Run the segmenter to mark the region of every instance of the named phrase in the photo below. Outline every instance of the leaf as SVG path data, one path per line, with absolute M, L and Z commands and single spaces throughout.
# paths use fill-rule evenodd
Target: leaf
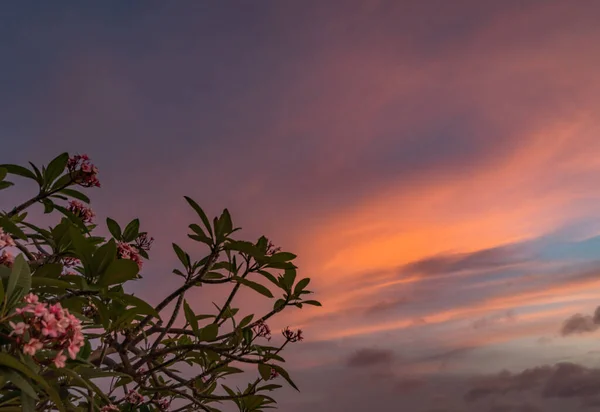
M 54 159 L 49 163 L 47 168 L 44 174 L 45 187 L 49 187 L 64 171 L 67 165 L 69 157 L 67 152 L 61 154 Z
M 288 262 L 295 259 L 297 256 L 291 253 L 287 252 L 280 252 L 272 255 L 269 260 L 272 262 Z
M 82 192 L 72 189 L 65 188 L 59 192 L 68 196 L 82 201 L 89 204 L 91 202 L 90 201 L 89 197 L 82 193 Z
M 62 280 L 51 278 L 35 276 L 31 278 L 32 288 L 47 287 L 53 287 L 62 289 L 66 290 L 67 289 L 72 289 L 76 288 L 70 283 Z
M 0 181 L 0 190 L 3 190 L 14 185 L 14 183 L 7 181 Z
M 173 243 L 172 246 L 175 252 L 179 259 L 186 269 L 190 268 L 191 264 L 189 255 L 180 248 L 177 244 Z
M 3 169 L 7 170 L 8 173 L 32 179 L 37 181 L 37 179 L 34 173 L 28 169 L 24 167 L 18 165 L 6 164 L 2 164 L 4 165 L 0 165 Z
M 43 378 L 32 371 L 22 363 L 10 355 L 0 352 L 0 364 L 19 371 L 31 379 L 37 382 L 46 392 L 59 410 L 59 411 L 64 412 L 65 410 L 64 406 L 62 403 L 58 394 Z
M 138 265 L 134 261 L 127 259 L 117 259 L 112 262 L 101 276 L 98 282 L 98 286 L 108 286 L 116 284 L 120 284 L 132 279 L 136 278 L 139 271 Z
M 262 379 L 266 381 L 270 379 L 271 375 L 271 371 L 272 369 L 269 365 L 263 364 L 259 364 L 258 367 L 259 372 Z
M 195 335 L 199 336 L 198 321 L 193 311 L 188 304 L 186 300 L 184 300 L 183 305 L 184 309 L 184 313 L 186 321 L 189 323 Z
M 215 340 L 218 335 L 218 328 L 219 330 L 218 324 L 214 323 L 212 323 L 199 330 L 198 335 L 197 335 L 200 341 L 211 341 Z
M 35 399 L 31 396 L 23 391 L 21 394 L 22 411 L 25 412 L 35 412 L 36 410 L 36 399 Z
M 195 201 L 190 198 L 186 196 L 184 196 L 185 199 L 196 212 L 198 214 L 210 235 L 212 238 L 213 234 L 209 220 L 207 216 L 202 209 Z
M 81 232 L 75 227 L 71 226 L 68 231 L 73 247 L 77 253 L 79 258 L 85 265 L 89 265 L 92 261 L 93 247 L 90 243 L 89 239 L 83 236 Z
M 238 326 L 238 328 L 243 328 L 249 324 L 251 324 L 250 323 L 254 317 L 254 316 L 255 315 L 251 314 L 242 319 L 239 323 Z
M 24 240 L 28 239 L 27 238 L 24 232 L 11 220 L 7 217 L 3 216 L 0 219 L 0 227 L 2 227 L 5 231 L 18 238 Z
M 97 249 L 93 256 L 91 264 L 92 270 L 96 273 L 100 275 L 107 269 L 112 262 L 116 260 L 117 256 L 117 248 L 116 243 L 113 238 L 109 240 L 109 241 Z
M 134 219 L 127 225 L 123 233 L 123 241 L 127 242 L 131 242 L 137 238 L 139 231 L 140 223 L 139 219 Z
M 135 296 L 127 294 L 120 294 L 118 298 L 125 303 L 133 306 L 137 308 L 139 313 L 150 315 L 160 319 L 160 316 L 156 309 L 149 304 L 143 300 Z M 109 293 L 108 296 L 112 296 L 115 294 Z
M 224 210 L 217 222 L 215 229 L 216 234 L 217 238 L 222 238 L 229 234 L 233 229 L 231 217 L 228 210 L 224 208 Z
M 319 302 L 315 300 L 309 300 L 305 301 L 302 301 L 302 304 L 316 306 L 321 306 L 323 305 Z
M 295 384 L 291 379 L 287 371 L 278 365 L 272 363 L 271 367 L 277 371 L 292 387 L 298 391 L 299 391 L 298 387 Z
M 37 267 L 33 275 L 34 278 L 44 278 L 42 277 L 56 278 L 62 273 L 63 265 L 59 263 L 46 263 L 41 266 Z
M 284 273 L 283 279 L 283 283 L 287 290 L 291 289 L 294 283 L 296 276 L 296 271 L 293 269 L 286 269 Z
M 35 400 L 39 399 L 35 390 L 31 385 L 21 374 L 10 368 L 2 367 L 0 371 L 7 379 L 7 380 L 11 382 L 16 386 L 24 393 L 28 395 Z
M 6 168 L 0 166 L 0 181 L 2 181 L 6 178 L 8 171 Z
M 66 174 L 61 177 L 54 183 L 50 189 L 50 191 L 55 191 L 60 189 L 61 190 L 72 184 L 72 179 L 70 174 Z
M 193 239 L 209 245 L 212 244 L 212 238 L 206 235 L 200 226 L 196 224 L 192 224 L 188 227 L 196 233 L 196 235 L 188 235 L 189 237 Z
M 294 293 L 295 295 L 300 293 L 300 292 L 306 288 L 306 287 L 310 282 L 310 278 L 303 278 L 305 279 L 301 279 L 296 285 L 294 289 Z
M 117 240 L 121 240 L 121 231 L 120 227 L 116 221 L 110 218 L 107 218 L 106 220 L 109 231 L 113 237 Z
M 233 276 L 231 279 L 235 281 L 251 288 L 257 292 L 267 297 L 272 298 L 273 298 L 273 295 L 269 289 L 262 285 L 244 278 L 236 277 L 238 276 Z
M 225 245 L 225 249 L 241 252 L 251 256 L 255 258 L 264 258 L 264 254 L 253 244 L 247 241 L 231 241 Z
M 9 277 L 6 294 L 8 299 L 11 299 L 15 296 L 19 296 L 17 299 L 28 293 L 31 288 L 31 275 L 29 266 L 21 253 L 15 259 L 13 265 L 10 277 Z

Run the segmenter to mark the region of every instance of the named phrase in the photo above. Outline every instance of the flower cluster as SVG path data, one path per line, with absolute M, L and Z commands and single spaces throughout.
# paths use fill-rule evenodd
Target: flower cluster
M 10 334 L 16 336 L 17 344 L 22 345 L 22 350 L 25 355 L 35 356 L 36 352 L 43 349 L 49 349 L 57 352 L 53 362 L 58 369 L 64 367 L 67 357 L 63 354 L 66 349 L 71 359 L 75 359 L 77 354 L 85 342 L 80 321 L 76 317 L 69 313 L 68 309 L 63 309 L 59 303 L 52 305 L 39 302 L 39 296 L 32 294 L 25 296 L 26 307 L 16 309 L 16 314 L 22 316 L 23 321 L 15 323 L 11 321 L 9 323 L 13 330 Z
M 122 259 L 129 259 L 134 261 L 138 266 L 141 271 L 143 265 L 142 260 L 138 251 L 136 248 L 127 243 L 123 242 L 118 242 L 118 257 Z
M 162 398 L 158 400 L 158 404 L 159 408 L 163 411 L 167 411 L 170 405 L 170 403 L 169 399 L 166 398 Z
M 289 341 L 293 343 L 295 342 L 302 341 L 303 339 L 302 333 L 303 334 L 302 330 L 298 329 L 297 332 L 294 332 L 289 329 L 289 327 L 287 327 L 282 331 L 282 335 L 287 339 L 285 340 Z
M 269 379 L 270 380 L 277 378 L 279 375 L 279 373 L 273 368 L 271 368 L 271 371 Z
M 5 250 L 3 250 L 1 255 L 0 256 L 0 265 L 6 265 L 4 266 L 12 267 L 14 260 L 14 256 L 9 252 Z
M 7 247 L 14 247 L 15 243 L 11 236 L 4 232 L 2 228 L 0 228 L 0 249 Z M 6 250 L 2 250 L 2 254 L 0 256 L 0 265 L 5 265 L 11 268 L 14 261 L 14 257 L 11 253 Z
M 91 209 L 87 207 L 82 203 L 76 200 L 69 201 L 68 210 L 78 217 L 85 223 L 92 223 L 94 216 L 95 218 L 95 213 Z
M 136 405 L 140 403 L 144 402 L 144 396 L 142 395 L 138 392 L 134 390 L 130 390 L 127 394 L 125 399 L 128 403 Z
M 116 412 L 120 411 L 119 407 L 115 405 L 111 404 L 106 406 L 105 406 L 100 409 L 100 412 Z
M 76 155 L 68 159 L 67 167 L 71 175 L 76 183 L 84 187 L 100 187 L 100 183 L 97 177 L 98 171 L 97 167 L 90 163 L 89 157 L 85 154 L 81 155 Z
M 135 241 L 135 245 L 138 249 L 146 251 L 149 251 L 153 242 L 154 242 L 154 238 L 148 236 L 146 232 L 141 232 Z
M 271 337 L 271 333 L 270 329 L 267 324 L 266 324 L 261 320 L 256 323 L 257 324 L 253 327 L 253 331 L 256 337 L 263 337 L 270 341 Z
M 275 245 L 270 241 L 269 240 L 267 247 L 266 255 L 269 256 L 271 256 L 281 251 L 281 247 L 275 247 Z

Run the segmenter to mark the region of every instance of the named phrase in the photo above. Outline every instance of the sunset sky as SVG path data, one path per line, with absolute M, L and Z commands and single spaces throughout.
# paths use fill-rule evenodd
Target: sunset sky
M 0 163 L 46 162 L 62 151 L 88 153 L 99 168 L 103 189 L 89 192 L 100 222 L 108 215 L 125 224 L 136 216 L 157 242 L 135 292 L 156 303 L 179 279 L 170 272 L 178 264 L 170 245 L 174 240 L 199 258 L 202 251 L 186 239 L 187 225 L 197 219 L 182 197 L 192 196 L 213 216 L 227 206 L 243 237 L 254 240 L 263 233 L 285 249 L 297 253 L 300 274 L 309 277 L 323 308 L 294 309 L 271 323 L 272 328 L 301 327 L 307 338 L 287 349 L 288 367 L 302 392 L 285 389 L 275 395 L 283 412 L 531 412 L 588 411 L 600 407 L 600 329 L 593 317 L 600 298 L 600 1 L 455 0 L 141 1 L 11 2 L 0 6 Z M 223 301 L 223 290 L 207 294 L 203 288 L 190 302 L 197 313 Z M 273 305 L 250 292 L 241 296 L 240 307 L 259 312 Z M 26 185 L 2 193 L 1 207 L 23 200 L 34 188 Z

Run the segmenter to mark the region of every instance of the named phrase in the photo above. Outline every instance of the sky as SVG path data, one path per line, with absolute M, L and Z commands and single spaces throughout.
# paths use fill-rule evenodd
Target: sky
M 592 0 L 566 1 L 392 0 L 164 2 L 150 0 L 123 2 L 12 2 L 0 6 L 0 163 L 46 162 L 61 152 L 88 153 L 99 168 L 103 188 L 89 193 L 100 222 L 108 215 L 125 224 L 136 216 L 157 242 L 134 292 L 156 303 L 177 280 L 170 272 L 177 262 L 169 244 L 175 241 L 200 258 L 203 251 L 186 239 L 187 225 L 197 220 L 182 196 L 191 196 L 212 216 L 228 207 L 243 238 L 254 239 L 263 234 L 298 256 L 299 274 L 308 278 L 323 307 L 296 309 L 273 320 L 271 328 L 302 327 L 307 338 L 286 350 L 287 366 L 302 392 L 285 389 L 276 394 L 282 411 L 532 412 L 586 411 L 600 408 L 600 316 L 594 316 L 600 301 L 600 154 L 599 3 Z M 195 292 L 189 302 L 197 313 L 224 299 L 224 290 Z M 238 302 L 244 310 L 258 312 L 272 305 L 249 291 Z M 2 207 L 25 199 L 33 188 L 26 184 L 2 193 Z

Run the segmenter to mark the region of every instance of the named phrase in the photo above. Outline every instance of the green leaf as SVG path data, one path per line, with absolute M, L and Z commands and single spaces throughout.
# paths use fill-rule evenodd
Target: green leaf
M 116 221 L 110 218 L 107 218 L 106 223 L 107 221 L 107 226 L 112 236 L 117 240 L 121 240 L 121 231 L 120 227 Z
M 247 279 L 236 276 L 233 276 L 231 279 L 236 282 L 249 287 L 256 291 L 257 292 L 267 297 L 272 298 L 273 296 L 269 289 L 262 285 L 258 283 L 251 281 Z
M 72 179 L 70 174 L 66 174 L 61 177 L 54 183 L 50 189 L 50 191 L 54 191 L 56 190 L 65 188 L 73 183 Z
M 71 226 L 68 231 L 73 247 L 77 253 L 79 258 L 85 265 L 89 265 L 92 261 L 92 257 L 94 248 L 89 239 L 83 236 L 81 232 L 75 227 Z
M 132 279 L 136 278 L 139 271 L 138 265 L 134 261 L 127 259 L 117 259 L 112 262 L 101 276 L 98 285 L 101 286 L 108 286 L 116 284 L 120 284 Z
M 184 300 L 183 305 L 184 309 L 184 313 L 186 321 L 189 323 L 194 333 L 198 336 L 199 332 L 198 325 L 198 321 L 193 311 L 188 304 L 186 300 Z
M 255 258 L 264 258 L 264 254 L 253 244 L 251 242 L 243 241 L 230 241 L 224 246 L 228 250 L 232 250 L 241 252 Z
M 48 277 L 53 278 L 57 277 L 62 273 L 63 265 L 59 263 L 47 263 L 38 267 L 35 271 L 33 275 L 34 278 L 39 278 Z
M 172 246 L 179 259 L 183 265 L 186 269 L 190 268 L 191 264 L 189 255 L 180 248 L 177 244 L 173 243 Z
M 31 277 L 29 265 L 21 253 L 15 258 L 10 276 L 9 278 L 6 292 L 8 299 L 12 299 L 14 295 L 19 297 L 14 299 L 18 299 L 28 293 L 31 288 Z
M 297 256 L 291 253 L 287 252 L 281 252 L 273 254 L 270 258 L 269 257 L 270 262 L 287 262 L 295 259 Z
M 16 386 L 24 393 L 28 395 L 35 400 L 39 399 L 35 390 L 32 386 L 21 374 L 10 368 L 2 367 L 0 369 L 0 373 L 6 377 L 8 381 L 12 382 Z
M 302 304 L 316 306 L 321 306 L 323 305 L 319 302 L 315 300 L 309 300 L 305 301 L 302 301 Z
M 284 299 L 279 299 L 275 302 L 274 306 L 274 310 L 279 311 L 283 309 L 286 305 L 286 303 Z
M 27 238 L 24 232 L 11 220 L 7 217 L 4 216 L 0 217 L 0 227 L 2 227 L 5 231 L 18 238 L 24 240 L 28 239 Z
M 211 245 L 213 241 L 211 237 L 207 236 L 199 225 L 195 224 L 192 224 L 188 227 L 196 233 L 196 235 L 189 235 L 187 236 L 195 240 Z
M 212 238 L 213 234 L 209 220 L 207 216 L 202 209 L 195 201 L 190 198 L 186 196 L 184 196 L 185 199 L 196 212 L 198 214 L 210 235 Z
M 89 197 L 82 193 L 82 192 L 72 189 L 65 188 L 59 192 L 68 196 L 82 201 L 89 204 L 91 202 L 90 201 Z
M 305 279 L 301 279 L 296 285 L 294 289 L 294 293 L 295 295 L 300 293 L 300 292 L 306 288 L 306 287 L 310 282 L 310 278 L 303 278 Z
M 295 384 L 291 379 L 287 371 L 278 365 L 275 364 L 269 365 L 278 372 L 292 387 L 298 391 L 299 391 L 298 387 Z
M 129 223 L 126 227 L 123 233 L 123 241 L 127 242 L 131 242 L 136 239 L 139 233 L 140 222 L 139 219 L 135 219 Z
M 268 365 L 264 364 L 259 364 L 258 367 L 259 372 L 262 379 L 266 381 L 270 379 L 271 373 L 272 368 Z
M 69 157 L 68 153 L 62 153 L 50 162 L 44 174 L 45 187 L 49 187 L 64 171 L 66 168 Z
M 114 239 L 110 239 L 109 241 L 97 249 L 93 256 L 91 264 L 93 272 L 101 275 L 117 257 L 117 248 L 116 243 Z
M 51 278 L 35 276 L 31 278 L 32 286 L 33 288 L 48 287 L 52 287 L 59 288 L 64 290 L 69 289 L 75 289 L 74 285 L 68 282 L 62 280 Z
M 12 356 L 5 353 L 0 352 L 0 365 L 6 366 L 10 368 L 14 369 L 22 373 L 39 384 L 49 396 L 59 410 L 59 411 L 64 412 L 65 410 L 64 406 L 62 403 L 58 394 L 43 378 L 32 371 L 25 365 L 16 359 Z
M 6 168 L 0 166 L 0 181 L 2 181 L 6 178 L 8 171 Z
M 160 316 L 156 309 L 149 304 L 143 300 L 135 296 L 127 294 L 119 294 L 118 299 L 129 305 L 136 307 L 138 309 L 138 313 L 142 313 L 155 316 L 156 318 L 160 318 Z M 107 295 L 112 296 L 117 295 L 113 293 L 110 293 Z
M 230 233 L 233 229 L 231 217 L 228 210 L 224 208 L 224 210 L 217 222 L 215 229 L 216 234 L 217 238 L 223 238 Z
M 21 398 L 22 410 L 24 412 L 35 412 L 36 410 L 36 399 L 31 396 L 23 391 L 21 394 Z
M 0 181 L 0 190 L 3 190 L 14 185 L 14 183 L 7 181 Z
M 286 269 L 284 273 L 283 279 L 283 283 L 287 290 L 291 289 L 294 283 L 296 276 L 296 270 L 292 269 Z
M 249 324 L 251 324 L 250 323 L 254 317 L 254 316 L 255 315 L 251 314 L 242 319 L 239 323 L 238 328 L 243 328 Z
M 6 164 L 2 164 L 4 165 L 0 165 L 3 169 L 6 169 L 8 173 L 32 179 L 37 181 L 36 175 L 33 172 L 26 168 L 18 165 Z
M 197 335 L 200 341 L 212 341 L 216 339 L 218 335 L 218 328 L 219 330 L 218 324 L 214 323 L 212 323 L 199 330 L 199 331 Z

